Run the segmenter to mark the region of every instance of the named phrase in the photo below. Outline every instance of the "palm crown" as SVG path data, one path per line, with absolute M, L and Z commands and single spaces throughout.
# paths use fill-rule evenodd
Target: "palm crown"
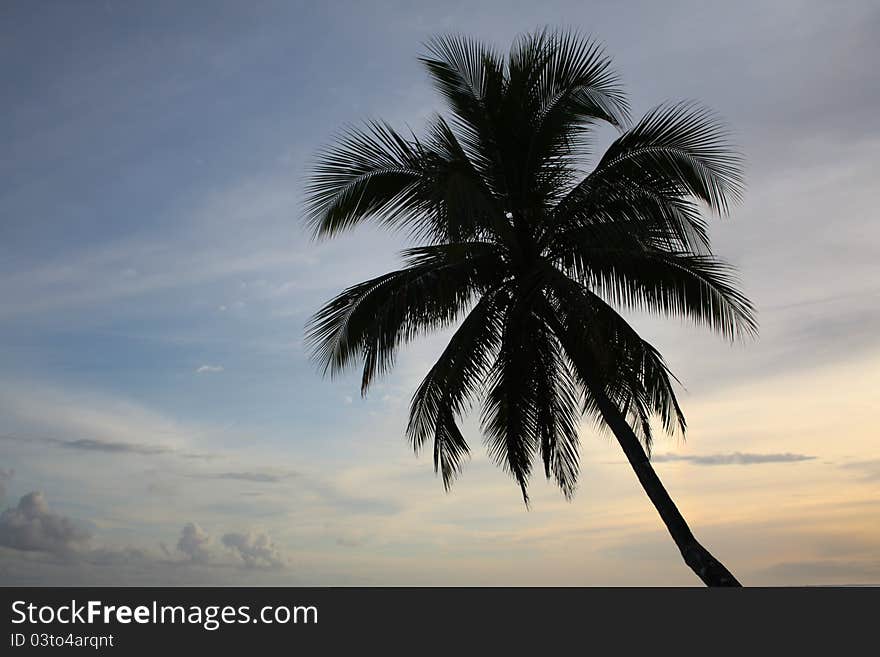
M 725 129 L 711 113 L 690 102 L 657 107 L 631 126 L 628 103 L 608 58 L 597 44 L 574 33 L 544 31 L 519 38 L 506 58 L 477 40 L 452 36 L 431 40 L 422 61 L 450 112 L 430 119 L 425 136 L 403 135 L 381 121 L 351 129 L 320 155 L 307 190 L 308 220 L 316 236 L 333 236 L 367 218 L 406 232 L 419 245 L 404 252 L 404 267 L 350 287 L 326 304 L 310 322 L 307 336 L 318 364 L 331 375 L 363 360 L 362 391 L 392 366 L 399 346 L 431 330 L 457 326 L 450 342 L 413 395 L 407 432 L 416 450 L 433 440 L 434 463 L 448 489 L 470 449 L 457 424 L 473 403 L 482 400 L 481 426 L 490 456 L 511 474 L 524 492 L 537 457 L 568 498 L 574 492 L 578 471 L 578 422 L 584 414 L 606 423 L 612 406 L 650 450 L 653 416 L 670 432 L 686 428 L 671 374 L 661 355 L 618 313 L 634 310 L 688 318 L 732 339 L 757 331 L 751 305 L 737 288 L 731 267 L 712 255 L 704 214 L 724 215 L 743 192 L 741 159 L 732 149 Z M 582 171 L 594 126 L 604 121 L 621 132 L 588 174 Z

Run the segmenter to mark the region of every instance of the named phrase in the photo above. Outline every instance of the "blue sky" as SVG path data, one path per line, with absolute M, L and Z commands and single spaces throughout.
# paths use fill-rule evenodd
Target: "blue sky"
M 360 583 L 693 584 L 613 443 L 584 427 L 584 480 L 573 503 L 538 481 L 534 507 L 526 512 L 512 483 L 477 452 L 453 494 L 445 495 L 426 458 L 414 459 L 402 437 L 407 399 L 442 344 L 441 335 L 407 349 L 395 373 L 363 401 L 353 378 L 321 380 L 302 349 L 303 324 L 320 303 L 344 286 L 393 268 L 400 239 L 365 227 L 332 243 L 311 243 L 302 224 L 302 187 L 312 155 L 346 124 L 377 116 L 418 131 L 425 116 L 441 108 L 416 60 L 424 41 L 437 32 L 465 32 L 505 46 L 519 33 L 545 25 L 573 26 L 604 41 L 626 83 L 636 115 L 667 99 L 700 99 L 730 122 L 748 162 L 748 194 L 732 219 L 712 229 L 718 251 L 740 267 L 745 288 L 758 305 L 763 334 L 757 343 L 731 347 L 680 323 L 634 318 L 682 377 L 691 428 L 687 443 L 659 444 L 658 470 L 698 533 L 748 583 L 880 583 L 876 521 L 880 456 L 873 427 L 880 346 L 880 245 L 874 178 L 880 162 L 880 95 L 876 82 L 880 12 L 873 2 L 679 3 L 592 2 L 305 3 L 47 2 L 6 2 L 0 11 L 3 122 L 0 131 L 0 465 L 6 535 L 0 530 L 0 580 L 12 583 Z M 14 528 L 29 519 L 83 528 L 67 544 L 27 543 Z M 28 508 L 18 500 L 39 491 Z

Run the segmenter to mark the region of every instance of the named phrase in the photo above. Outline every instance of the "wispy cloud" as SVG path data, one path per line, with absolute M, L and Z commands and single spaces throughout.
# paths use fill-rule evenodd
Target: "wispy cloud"
M 274 173 L 256 177 L 240 179 L 220 192 L 208 189 L 194 202 L 182 203 L 172 212 L 178 220 L 159 235 L 149 239 L 104 241 L 70 250 L 61 259 L 40 261 L 7 273 L 0 282 L 0 299 L 8 300 L 0 311 L 0 317 L 94 307 L 101 304 L 116 304 L 125 299 L 205 285 L 251 274 L 264 274 L 311 266 L 315 261 L 312 252 L 293 242 L 293 235 L 285 225 L 289 222 L 289 208 L 297 206 L 298 198 L 286 178 Z M 240 231 L 242 225 L 249 225 L 250 231 Z
M 840 585 L 864 585 L 876 583 L 880 577 L 880 560 L 876 559 L 854 560 L 832 559 L 794 561 L 781 562 L 765 568 L 761 572 L 773 581 L 790 581 L 807 582 L 821 580 L 828 584 L 833 583 Z
M 171 451 L 169 448 L 159 445 L 154 445 L 136 444 L 90 439 L 79 439 L 70 441 L 57 440 L 53 440 L 54 443 L 65 448 L 92 451 L 98 451 L 114 453 L 131 453 L 145 455 L 161 454 Z
M 792 453 L 764 454 L 735 452 L 726 454 L 692 455 L 684 455 L 669 453 L 652 455 L 651 460 L 655 462 L 672 462 L 679 461 L 692 463 L 696 465 L 705 465 L 709 466 L 720 465 L 754 465 L 772 463 L 788 463 L 815 460 L 815 456 Z
M 216 479 L 222 479 L 242 481 L 256 483 L 278 483 L 297 476 L 297 473 L 292 472 L 286 473 L 276 473 L 251 471 L 245 472 L 224 472 L 216 474 L 207 474 L 202 476 L 204 476 Z
M 177 450 L 192 451 L 192 439 L 205 433 L 202 428 L 182 425 L 162 414 L 126 399 L 80 389 L 74 390 L 38 385 L 0 381 L 0 410 L 6 418 L 8 429 L 0 438 L 21 443 L 35 442 L 76 450 L 155 455 Z
M 175 450 L 167 446 L 156 444 L 133 443 L 94 439 L 81 439 L 67 440 L 49 437 L 28 437 L 11 434 L 0 435 L 0 440 L 26 444 L 40 444 L 67 449 L 122 454 L 132 454 L 148 456 L 173 453 Z M 186 454 L 186 458 L 201 458 L 203 455 L 191 454 Z
M 841 467 L 848 470 L 853 470 L 859 472 L 864 475 L 864 479 L 869 480 L 880 480 L 880 459 L 872 459 L 870 460 L 856 461 L 843 464 Z
M 207 373 L 216 373 L 223 372 L 225 368 L 221 365 L 217 365 L 205 364 L 200 366 L 196 370 L 196 374 Z

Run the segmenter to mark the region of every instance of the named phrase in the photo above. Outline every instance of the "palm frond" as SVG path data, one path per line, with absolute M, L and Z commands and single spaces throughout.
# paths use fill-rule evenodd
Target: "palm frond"
M 495 125 L 495 121 L 502 98 L 505 81 L 503 60 L 493 48 L 477 40 L 462 35 L 440 35 L 426 42 L 427 53 L 419 59 L 427 70 L 437 91 L 445 98 L 452 112 L 452 123 L 459 133 L 464 146 L 478 170 L 484 170 L 500 165 L 499 140 Z
M 620 171 L 616 171 L 611 175 L 589 177 L 578 188 L 576 193 L 571 193 L 553 209 L 543 240 L 548 243 L 557 242 L 566 243 L 568 231 L 581 227 L 599 225 L 644 239 L 661 248 L 704 254 L 712 252 L 707 224 L 695 199 L 667 181 L 646 175 L 632 179 Z
M 590 386 L 602 385 L 605 395 L 617 404 L 650 451 L 652 436 L 650 418 L 657 416 L 666 432 L 673 433 L 677 430 L 684 434 L 686 422 L 674 390 L 673 381 L 677 381 L 656 349 L 646 341 L 612 308 L 600 298 L 582 286 L 559 273 L 551 276 L 549 289 L 555 301 L 548 323 L 554 330 L 584 387 L 585 394 L 585 410 L 596 419 L 601 416 L 590 393 Z
M 682 102 L 670 105 L 660 106 L 649 112 L 636 124 L 620 136 L 607 150 L 591 177 L 624 176 L 628 179 L 644 179 L 657 180 L 703 201 L 714 211 L 723 214 L 728 212 L 732 204 L 741 200 L 744 187 L 742 158 L 731 144 L 729 131 L 713 112 L 694 103 Z
M 378 218 L 383 225 L 394 227 L 404 225 L 418 234 L 431 233 L 433 206 L 423 193 L 423 185 L 428 175 L 424 151 L 418 141 L 406 139 L 386 123 L 370 122 L 362 128 L 349 128 L 334 146 L 327 148 L 319 154 L 306 190 L 306 212 L 307 222 L 316 237 L 330 237 L 370 217 Z
M 535 405 L 537 412 L 536 430 L 540 438 L 540 449 L 547 479 L 553 478 L 567 499 L 573 498 L 579 473 L 579 446 L 578 423 L 580 415 L 578 385 L 568 359 L 556 337 L 548 331 L 540 337 L 538 358 L 535 363 Z
M 629 121 L 629 106 L 618 76 L 611 66 L 611 61 L 597 42 L 580 37 L 575 32 L 553 33 L 548 50 L 552 53 L 537 79 L 537 92 L 541 102 L 536 113 L 536 121 L 529 149 L 529 161 L 537 176 L 544 184 L 542 188 L 547 203 L 552 206 L 570 186 L 584 157 L 589 153 L 593 126 L 602 121 L 622 129 Z M 562 170 L 565 175 L 558 175 L 557 170 Z
M 434 439 L 434 466 L 442 475 L 444 487 L 448 490 L 460 469 L 462 460 L 468 453 L 468 447 L 456 423 L 456 418 L 467 410 L 470 402 L 478 395 L 499 344 L 506 296 L 500 290 L 486 293 L 468 314 L 454 334 L 438 360 L 417 389 L 411 401 L 407 434 L 417 453 L 431 435 Z
M 440 472 L 445 490 L 449 491 L 454 480 L 461 471 L 463 461 L 469 454 L 469 447 L 457 423 L 456 418 L 449 406 L 442 406 L 437 417 L 434 438 L 434 451 L 433 456 L 435 473 Z
M 431 183 L 431 192 L 434 204 L 439 214 L 438 222 L 444 232 L 443 237 L 451 243 L 471 239 L 502 239 L 510 227 L 504 219 L 504 213 L 491 186 L 492 180 L 484 176 L 477 168 L 454 132 L 444 119 L 438 115 L 429 122 L 428 129 L 429 134 L 425 147 L 432 155 L 435 162 Z
M 645 243 L 634 236 L 611 226 L 589 226 L 568 232 L 566 246 L 557 255 L 557 261 L 568 274 L 619 307 L 669 316 L 685 316 L 732 340 L 755 336 L 758 332 L 754 306 L 739 289 L 736 272 L 732 266 L 713 256 L 669 251 Z M 597 234 L 605 238 L 597 240 Z
M 448 326 L 479 292 L 498 283 L 501 271 L 496 249 L 489 244 L 469 243 L 423 247 L 405 252 L 409 266 L 350 287 L 328 303 L 314 316 L 308 326 L 306 339 L 315 360 L 325 373 L 335 374 L 341 372 L 359 358 L 363 358 L 362 393 L 366 391 L 375 376 L 383 374 L 392 366 L 398 347 L 426 331 Z
M 591 123 L 600 120 L 622 128 L 629 122 L 629 103 L 621 85 L 619 75 L 613 70 L 611 60 L 597 41 L 583 36 L 573 30 L 551 32 L 544 48 L 549 55 L 536 78 L 537 90 L 541 103 L 538 118 L 539 125 L 545 125 L 558 118 L 565 118 L 564 125 L 571 125 L 577 121 Z
M 540 436 L 538 432 L 538 410 L 536 401 L 536 367 L 539 357 L 540 334 L 545 330 L 525 299 L 519 298 L 507 313 L 498 354 L 490 370 L 481 418 L 481 426 L 491 459 L 510 473 L 520 487 L 524 501 L 528 504 L 527 486 L 534 458 L 540 449 Z

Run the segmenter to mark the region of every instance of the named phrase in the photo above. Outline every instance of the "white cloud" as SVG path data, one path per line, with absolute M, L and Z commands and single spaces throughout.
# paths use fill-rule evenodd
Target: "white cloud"
M 221 537 L 224 550 L 216 546 L 211 535 L 197 523 L 190 522 L 183 526 L 174 552 L 159 541 L 160 551 L 142 547 L 102 545 L 91 545 L 95 534 L 86 524 L 52 511 L 44 495 L 37 490 L 22 497 L 17 505 L 0 514 L 0 573 L 17 574 L 20 581 L 38 584 L 78 581 L 88 573 L 103 581 L 126 582 L 133 569 L 137 571 L 137 581 L 146 584 L 179 583 L 182 579 L 207 583 L 229 580 L 235 573 L 260 569 L 279 569 L 286 566 L 288 559 L 267 532 L 228 532 Z
M 4 502 L 6 491 L 6 483 L 11 480 L 14 475 L 14 469 L 0 469 L 0 503 Z
M 40 491 L 34 491 L 22 497 L 16 507 L 9 508 L 0 515 L 0 545 L 21 551 L 42 551 L 59 554 L 66 554 L 81 548 L 91 539 L 91 532 L 81 524 L 70 518 L 51 512 L 44 496 Z
M 684 455 L 669 453 L 652 455 L 651 460 L 655 462 L 681 461 L 688 462 L 698 465 L 750 465 L 774 463 L 792 463 L 813 460 L 817 457 L 794 453 L 778 453 L 774 454 L 746 453 L 735 452 L 728 454 Z
M 224 371 L 224 367 L 221 365 L 217 365 L 205 364 L 200 366 L 196 369 L 196 373 L 218 373 Z
M 177 544 L 177 550 L 184 554 L 191 560 L 197 562 L 206 562 L 210 560 L 211 556 L 210 548 L 212 541 L 211 536 L 198 525 L 191 522 L 184 526 Z
M 193 442 L 207 434 L 205 427 L 181 424 L 160 413 L 129 400 L 82 389 L 64 389 L 48 386 L 0 381 L 0 413 L 4 418 L 6 431 L 0 438 L 16 443 L 22 448 L 41 448 L 47 445 L 84 452 L 101 452 L 109 454 L 158 455 L 175 453 L 181 455 L 195 452 Z M 42 464 L 50 465 L 58 459 L 45 459 Z
M 268 533 L 259 533 L 249 532 L 247 533 L 228 533 L 223 535 L 222 540 L 223 545 L 236 551 L 247 567 L 266 567 L 279 568 L 285 565 L 286 559 L 274 544 Z
M 68 252 L 63 259 L 37 261 L 27 268 L 22 267 L 0 280 L 0 316 L 53 312 L 62 309 L 90 308 L 152 293 L 183 289 L 251 274 L 260 276 L 274 272 L 315 263 L 313 254 L 297 245 L 289 228 L 289 209 L 298 203 L 297 193 L 283 177 L 269 174 L 243 180 L 216 190 L 204 190 L 196 201 L 182 204 L 172 211 L 178 220 L 174 229 L 155 239 L 119 240 Z

